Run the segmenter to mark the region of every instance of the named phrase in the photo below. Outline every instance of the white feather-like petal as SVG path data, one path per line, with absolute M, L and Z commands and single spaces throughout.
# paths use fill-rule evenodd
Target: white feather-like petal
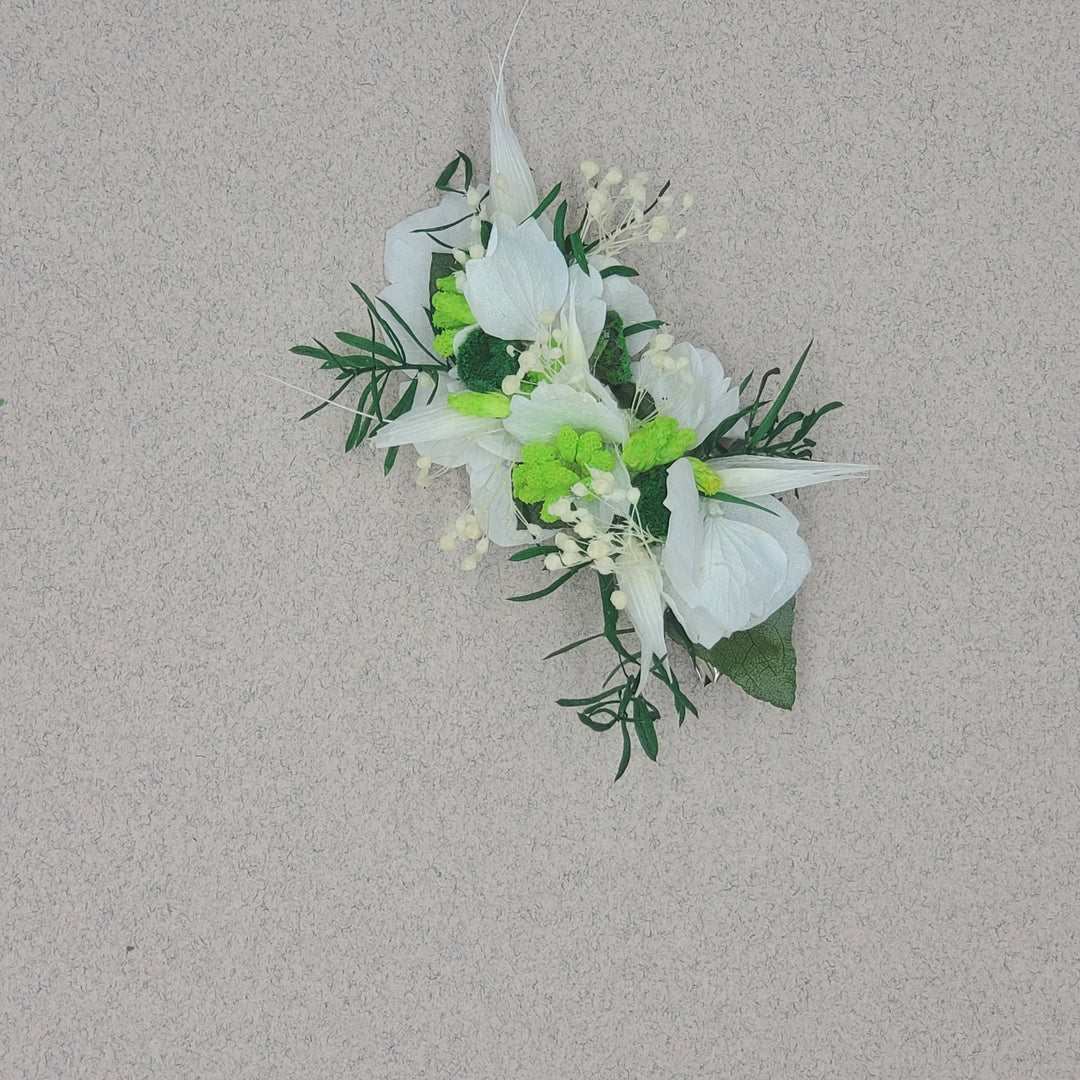
M 720 474 L 726 493 L 742 498 L 751 499 L 757 496 L 773 494 L 835 480 L 866 477 L 875 466 L 748 455 L 738 455 L 712 460 L 709 465 Z
M 641 644 L 641 670 L 637 691 L 641 692 L 647 681 L 654 657 L 663 660 L 667 652 L 664 631 L 664 603 L 662 595 L 662 578 L 660 566 L 645 545 L 633 540 L 614 560 L 618 587 L 627 597 L 626 611 L 632 622 Z
M 517 138 L 511 126 L 503 79 L 500 69 L 492 98 L 490 112 L 490 147 L 491 167 L 490 200 L 493 211 L 509 214 L 516 222 L 524 221 L 536 208 L 539 201 L 534 180 Z

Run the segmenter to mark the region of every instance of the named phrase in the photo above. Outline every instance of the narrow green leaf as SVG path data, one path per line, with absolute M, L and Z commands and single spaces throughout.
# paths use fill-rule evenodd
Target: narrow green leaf
M 585 564 L 580 564 L 572 567 L 552 583 L 544 588 L 533 593 L 510 597 L 509 601 L 520 602 L 529 601 L 541 598 L 548 595 L 557 589 L 578 572 Z
M 607 637 L 604 632 L 600 632 L 562 647 L 546 655 L 543 659 L 547 660 L 551 659 L 596 640 Z M 622 634 L 632 633 L 631 628 L 624 628 L 615 632 Z
M 633 324 L 624 328 L 624 336 L 629 337 L 646 330 L 656 329 L 664 325 L 663 320 L 658 319 L 654 319 Z
M 640 698 L 635 698 L 634 725 L 638 740 L 647 756 L 655 762 L 658 754 L 658 740 L 653 720 L 646 714 L 638 715 L 638 702 L 643 700 Z
M 387 452 L 384 461 L 384 475 L 388 474 L 391 471 L 396 460 L 397 453 L 400 448 L 397 446 L 393 446 Z
M 638 276 L 638 272 L 629 266 L 621 265 L 613 265 L 600 270 L 600 274 L 601 278 L 606 278 L 611 276 L 632 277 Z
M 581 270 L 587 275 L 589 274 L 589 267 L 586 256 L 581 237 L 580 232 L 575 232 L 569 237 L 573 256 Z
M 790 375 L 762 422 L 756 426 L 754 432 L 747 441 L 747 445 L 752 448 L 770 429 L 775 422 L 796 381 L 813 343 L 811 340 Z
M 533 219 L 538 219 L 558 195 L 561 189 L 561 182 L 559 182 L 548 193 L 529 216 Z
M 459 150 L 456 157 L 443 169 L 435 183 L 436 189 L 445 192 L 464 194 L 472 182 L 473 168 L 471 160 L 468 156 Z M 450 182 L 461 166 L 464 166 L 464 190 L 450 186 Z
M 519 550 L 509 556 L 509 561 L 519 562 L 539 557 L 548 554 L 556 552 L 559 550 L 556 545 L 538 545 Z
M 734 681 L 754 697 L 785 709 L 793 708 L 796 690 L 796 659 L 791 639 L 796 598 L 792 598 L 761 624 L 748 630 L 738 632 L 722 640 L 710 649 L 698 649 L 699 655 Z
M 623 741 L 622 753 L 618 770 L 614 779 L 616 783 L 623 776 L 629 763 L 631 755 L 631 742 L 627 722 L 623 719 L 621 726 Z
M 566 239 L 564 233 L 567 208 L 567 204 L 564 200 L 556 210 L 553 227 L 553 238 L 559 249 L 565 253 L 566 247 Z
M 394 351 L 384 344 L 374 340 L 345 332 L 338 332 L 334 335 L 345 344 L 383 357 L 391 361 L 396 361 L 400 358 Z

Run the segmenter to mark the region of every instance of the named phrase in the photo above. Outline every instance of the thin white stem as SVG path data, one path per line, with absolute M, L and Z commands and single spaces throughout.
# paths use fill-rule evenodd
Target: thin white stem
M 255 373 L 301 393 L 347 412 L 381 423 L 383 418 L 354 409 L 284 380 L 261 371 Z

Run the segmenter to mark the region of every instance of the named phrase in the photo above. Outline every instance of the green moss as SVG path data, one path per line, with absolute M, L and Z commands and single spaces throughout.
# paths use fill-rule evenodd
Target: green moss
M 623 330 L 623 321 L 615 311 L 609 310 L 606 316 L 605 323 L 589 363 L 593 374 L 601 381 L 611 386 L 618 386 L 633 383 L 629 357 Z
M 518 368 L 517 353 L 520 347 L 515 343 L 508 342 L 491 336 L 478 327 L 461 342 L 456 354 L 458 377 L 469 390 L 483 393 L 501 389 L 502 381 L 507 375 L 516 374 Z M 511 344 L 515 348 L 512 356 L 507 350 Z
M 670 510 L 663 504 L 667 494 L 667 466 L 659 466 L 642 473 L 635 478 L 634 483 L 640 493 L 636 509 L 638 518 L 642 526 L 659 540 L 666 539 L 670 520 Z

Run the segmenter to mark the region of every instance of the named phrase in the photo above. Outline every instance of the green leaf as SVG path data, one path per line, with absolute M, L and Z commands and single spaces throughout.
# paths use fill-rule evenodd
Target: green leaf
M 653 720 L 647 702 L 642 697 L 634 697 L 634 722 L 636 734 L 643 749 L 650 760 L 656 761 L 658 753 L 658 740 Z
M 334 335 L 346 345 L 380 356 L 393 362 L 398 361 L 398 355 L 390 348 L 384 344 L 368 338 L 345 332 L 338 332 Z
M 587 275 L 589 274 L 589 267 L 581 237 L 580 232 L 575 232 L 569 237 L 573 255 L 580 269 Z
M 556 210 L 553 227 L 553 238 L 559 249 L 565 253 L 566 243 L 564 232 L 565 226 L 565 220 L 567 209 L 567 204 L 564 200 Z
M 655 319 L 632 324 L 631 326 L 625 327 L 623 332 L 626 337 L 630 337 L 645 330 L 656 329 L 664 325 L 663 320 Z
M 713 665 L 753 696 L 783 709 L 792 709 L 795 700 L 796 686 L 796 659 L 791 639 L 795 604 L 794 596 L 762 623 L 748 630 L 738 632 L 722 640 L 710 649 L 697 648 L 698 655 Z
M 711 495 L 702 497 L 757 509 L 777 517 L 777 512 L 748 500 L 732 495 L 721 490 Z
M 621 265 L 612 265 L 601 270 L 600 273 L 601 278 L 606 278 L 610 276 L 633 277 L 638 276 L 638 272 L 629 266 Z
M 558 550 L 553 543 L 543 543 L 535 545 L 535 548 L 524 548 L 520 551 L 516 551 L 510 557 L 510 563 L 524 563 L 526 558 L 538 558 L 542 555 L 549 555 Z
M 555 186 L 544 198 L 535 209 L 530 216 L 533 219 L 538 219 L 541 215 L 554 200 L 558 195 L 561 189 L 561 182 L 558 182 Z
M 621 726 L 623 741 L 622 753 L 620 763 L 615 778 L 615 783 L 623 776 L 629 763 L 631 754 L 631 742 L 627 722 L 623 719 Z
M 528 594 L 510 597 L 509 601 L 520 602 L 529 601 L 541 598 L 550 594 L 558 588 L 578 572 L 583 566 L 588 564 L 582 563 L 572 567 L 553 582 L 544 588 L 535 592 Z
M 811 340 L 790 375 L 762 422 L 756 426 L 754 432 L 747 441 L 748 448 L 752 448 L 764 435 L 768 433 L 775 422 L 796 381 L 813 343 Z
M 435 183 L 436 189 L 445 192 L 464 194 L 464 190 L 450 186 L 450 182 L 457 172 L 459 167 L 464 166 L 464 189 L 468 188 L 472 181 L 473 167 L 470 157 L 459 150 L 456 157 L 443 169 Z

